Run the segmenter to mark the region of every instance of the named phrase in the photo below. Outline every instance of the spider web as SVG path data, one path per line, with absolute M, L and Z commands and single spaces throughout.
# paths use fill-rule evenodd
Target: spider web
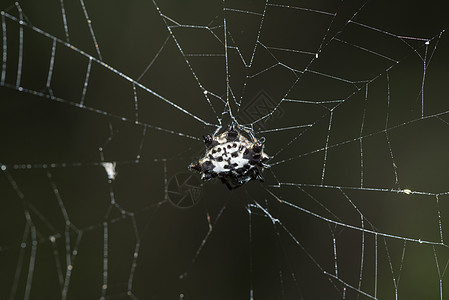
M 447 293 L 449 252 L 447 243 L 449 110 L 445 87 L 448 71 L 447 18 L 443 1 L 403 5 L 389 1 L 158 1 L 120 4 L 103 1 L 4 1 L 1 6 L 2 62 L 0 78 L 1 136 L 0 299 L 292 299 L 444 299 Z M 271 156 L 264 183 L 252 182 L 230 192 L 220 183 L 200 183 L 198 174 L 188 173 L 186 167 L 205 153 L 201 135 L 223 132 L 232 121 L 251 129 L 257 138 L 265 137 L 265 151 Z M 181 209 L 172 205 L 186 200 L 195 202 Z

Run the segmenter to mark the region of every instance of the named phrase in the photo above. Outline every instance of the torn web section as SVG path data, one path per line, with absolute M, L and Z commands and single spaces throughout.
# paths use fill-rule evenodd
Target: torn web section
M 80 291 L 100 297 L 112 294 L 124 294 L 132 290 L 132 281 L 139 247 L 135 211 L 153 212 L 165 198 L 164 184 L 166 180 L 163 163 L 154 158 L 182 152 L 175 148 L 151 147 L 153 141 L 163 142 L 164 138 L 156 134 L 181 135 L 177 132 L 141 125 L 134 125 L 136 91 L 125 77 L 81 50 L 65 45 L 54 37 L 29 28 L 22 31 L 23 46 L 28 41 L 34 44 L 34 52 L 30 46 L 22 52 L 18 48 L 8 47 L 8 62 L 22 61 L 23 65 L 12 64 L 11 71 L 7 69 L 4 85 L 20 91 L 20 101 L 27 101 L 30 106 L 18 115 L 11 114 L 17 127 L 5 126 L 4 130 L 15 128 L 22 134 L 14 135 L 4 132 L 11 143 L 21 147 L 21 153 L 9 148 L 3 148 L 2 170 L 6 170 L 7 185 L 14 189 L 16 196 L 8 197 L 26 206 L 20 215 L 15 216 L 19 224 L 15 233 L 21 240 L 7 241 L 11 246 L 4 249 L 2 241 L 2 250 L 14 252 L 11 264 L 6 267 L 14 274 L 13 281 L 6 292 L 12 297 L 76 297 Z M 11 31 L 7 31 L 9 44 L 19 40 L 12 29 L 20 29 L 14 22 L 6 25 Z M 50 268 L 53 280 L 42 282 L 34 277 Z M 83 273 L 88 271 L 91 285 L 77 290 L 78 283 L 87 277 Z M 17 94 L 2 103 L 7 107 L 13 106 Z M 112 102 L 111 92 L 128 101 Z M 152 158 L 144 164 L 137 164 L 141 156 Z M 141 195 L 125 202 L 126 194 Z M 106 88 L 102 83 L 104 79 L 115 83 Z M 93 252 L 103 258 L 92 263 Z M 44 62 L 32 69 L 32 61 Z M 124 223 L 129 230 L 124 231 L 118 230 Z M 37 100 L 49 101 L 35 106 Z M 103 67 L 112 72 L 101 73 Z M 15 75 L 10 84 L 8 75 Z M 128 253 L 122 260 L 122 251 Z M 45 293 L 48 288 L 55 294 Z M 95 63 L 102 66 L 95 70 Z M 188 163 L 182 162 L 183 170 Z M 27 186 L 27 181 L 36 183 Z M 33 288 L 36 283 L 42 288 Z M 49 201 L 35 200 L 43 198 Z
M 34 124 L 40 124 L 38 132 L 26 139 L 29 145 L 24 145 L 21 155 L 26 155 L 29 159 L 26 164 L 7 163 L 19 160 L 16 153 L 9 153 L 3 149 L 5 162 L 3 176 L 6 180 L 10 174 L 16 185 L 6 181 L 5 185 L 12 190 L 13 196 L 6 194 L 4 198 L 13 203 L 21 203 L 27 207 L 17 216 L 12 206 L 10 212 L 20 224 L 15 227 L 14 235 L 22 239 L 7 242 L 11 247 L 3 248 L 5 255 L 11 251 L 15 257 L 5 267 L 17 276 L 7 292 L 13 295 L 21 295 L 27 288 L 31 288 L 31 296 L 49 296 L 48 288 L 57 295 L 66 293 L 68 297 L 77 297 L 80 292 L 94 295 L 123 294 L 132 289 L 133 265 L 139 254 L 137 223 L 146 224 L 165 197 L 165 169 L 162 161 L 149 160 L 138 163 L 135 158 L 143 138 L 140 130 L 135 130 L 134 125 L 123 124 L 98 117 L 91 113 L 84 114 L 76 110 L 64 114 L 79 135 L 70 135 L 68 130 L 58 131 L 67 125 L 67 119 L 59 120 L 51 117 L 57 114 L 42 104 L 42 111 L 35 110 L 38 116 L 50 123 L 38 122 L 24 115 L 12 117 L 25 128 L 30 128 Z M 150 147 L 142 147 L 142 161 L 147 157 L 157 157 Z M 10 142 L 21 143 L 22 138 L 26 137 L 25 132 Z M 56 150 L 59 156 L 51 155 L 54 160 L 48 161 L 46 156 Z M 113 161 L 115 166 L 108 174 L 105 167 Z M 47 273 L 45 282 L 41 282 L 38 274 Z M 133 214 L 137 211 L 141 212 L 139 221 Z M 92 261 L 93 254 L 104 258 Z M 57 128 L 56 133 L 45 129 L 48 124 L 48 129 Z M 39 140 L 39 149 L 34 144 L 34 139 Z M 89 284 L 81 283 L 88 277 Z M 28 213 L 31 221 L 29 226 L 27 221 Z M 34 288 L 34 284 L 38 284 L 43 288 Z M 32 247 L 33 238 L 38 243 Z M 147 138 L 153 134 L 149 129 Z M 22 100 L 36 101 L 23 97 Z M 108 123 L 113 124 L 111 132 Z M 35 182 L 31 186 L 25 182 Z M 128 230 L 122 231 L 124 225 Z M 84 288 L 78 289 L 81 284 Z M 100 153 L 99 146 L 103 149 Z
M 11 176 L 18 188 L 7 180 L 4 185 L 13 191 L 13 196 L 6 194 L 4 199 L 11 202 L 9 213 L 19 224 L 11 231 L 19 240 L 7 241 L 10 247 L 1 249 L 11 264 L 5 263 L 5 268 L 11 271 L 13 281 L 5 291 L 10 295 L 22 296 L 29 288 L 31 296 L 60 298 L 62 294 L 75 297 L 80 292 L 101 296 L 103 286 L 113 294 L 127 292 L 134 252 L 137 245 L 137 235 L 129 212 L 152 210 L 164 197 L 164 169 L 162 163 L 152 160 L 142 164 L 136 164 L 138 153 L 143 153 L 143 128 L 136 129 L 135 125 L 99 116 L 95 113 L 82 110 L 74 110 L 59 103 L 44 102 L 34 107 L 41 99 L 25 94 L 18 98 L 13 94 L 2 102 L 4 106 L 28 103 L 30 111 L 22 110 L 19 115 L 11 114 L 15 125 L 3 127 L 2 136 L 8 137 L 9 142 L 21 148 L 20 152 L 8 147 L 2 147 L 3 179 Z M 123 234 L 121 230 L 117 233 L 117 226 L 105 227 L 103 223 L 125 224 L 128 229 L 118 246 L 116 237 Z M 108 176 L 104 166 L 107 162 L 115 165 L 115 175 Z M 15 203 L 25 207 L 20 214 L 15 214 Z M 151 147 L 146 147 L 149 151 L 142 157 L 156 157 L 157 153 L 151 153 Z M 22 132 L 17 135 L 8 134 L 7 128 Z M 94 254 L 106 259 L 91 261 Z M 124 249 L 128 254 L 124 258 L 118 249 Z M 147 138 L 155 137 L 149 128 Z M 87 277 L 90 284 L 80 283 Z M 48 276 L 38 276 L 49 271 Z M 80 284 L 84 285 L 83 289 L 76 288 Z M 4 118 L 8 125 L 10 119 Z M 129 199 L 127 194 L 135 195 Z M 44 283 L 40 278 L 46 278 Z

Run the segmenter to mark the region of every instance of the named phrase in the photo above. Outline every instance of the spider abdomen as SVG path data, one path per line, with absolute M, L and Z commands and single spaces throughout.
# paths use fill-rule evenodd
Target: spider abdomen
M 231 128 L 229 131 L 225 132 L 218 136 L 205 136 L 204 139 L 207 149 L 205 155 L 197 162 L 190 165 L 190 169 L 200 171 L 202 180 L 209 180 L 217 177 L 231 189 L 235 188 L 245 183 L 255 179 L 263 181 L 260 170 L 268 166 L 264 163 L 269 157 L 263 150 L 263 145 L 256 140 L 252 142 L 238 132 Z

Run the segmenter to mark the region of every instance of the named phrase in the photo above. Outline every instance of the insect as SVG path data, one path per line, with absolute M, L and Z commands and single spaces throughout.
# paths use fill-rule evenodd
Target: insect
M 228 130 L 218 135 L 205 135 L 203 138 L 206 148 L 206 152 L 203 158 L 189 165 L 189 169 L 200 172 L 202 180 L 207 181 L 216 178 L 220 179 L 230 190 L 238 187 L 252 180 L 258 180 L 263 182 L 264 178 L 260 175 L 264 168 L 270 167 L 265 162 L 270 158 L 263 150 L 264 146 L 263 141 L 257 140 L 251 131 L 243 128 L 239 125 L 231 124 Z M 249 139 L 242 134 L 243 131 L 248 135 Z

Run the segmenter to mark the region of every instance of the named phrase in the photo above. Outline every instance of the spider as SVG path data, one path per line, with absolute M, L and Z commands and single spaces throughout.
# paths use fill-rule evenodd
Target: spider
M 242 128 L 241 126 L 233 124 L 229 126 L 228 130 L 218 135 L 205 135 L 203 138 L 206 148 L 206 152 L 203 158 L 189 165 L 189 170 L 195 170 L 201 173 L 201 179 L 207 181 L 218 177 L 230 190 L 237 188 L 246 183 L 252 180 L 258 180 L 263 182 L 264 178 L 260 175 L 262 170 L 270 166 L 264 162 L 270 158 L 263 150 L 264 145 L 263 142 L 256 139 L 251 131 Z M 241 131 L 247 132 L 249 139 L 242 135 Z

